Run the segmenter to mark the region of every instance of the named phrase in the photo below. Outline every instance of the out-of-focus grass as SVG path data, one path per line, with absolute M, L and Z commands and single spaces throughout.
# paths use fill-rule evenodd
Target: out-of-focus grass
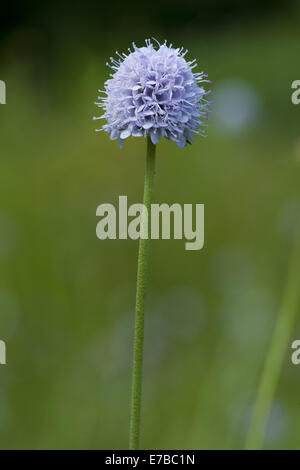
M 0 337 L 7 342 L 8 365 L 0 369 L 0 448 L 126 448 L 128 439 L 130 381 L 137 246 L 133 241 L 98 241 L 95 234 L 97 206 L 103 202 L 117 203 L 119 194 L 128 194 L 129 203 L 141 201 L 146 143 L 141 139 L 129 139 L 122 151 L 102 133 L 94 135 L 91 117 L 97 113 L 92 103 L 107 76 L 104 56 L 89 54 L 83 48 L 59 67 L 59 75 L 49 81 L 49 90 L 32 81 L 32 70 L 21 63 L 7 66 L 8 105 L 1 107 L 0 218 Z M 295 153 L 299 130 L 299 108 L 290 104 L 290 84 L 297 76 L 298 29 L 293 21 L 207 38 L 190 38 L 187 45 L 213 80 L 213 89 L 223 80 L 242 79 L 254 86 L 263 104 L 263 116 L 257 128 L 236 136 L 220 135 L 215 128 L 213 113 L 207 139 L 197 139 L 194 145 L 184 150 L 164 141 L 158 147 L 155 200 L 159 202 L 205 203 L 205 249 L 199 252 L 186 252 L 183 241 L 153 241 L 151 248 L 150 288 L 146 314 L 146 347 L 141 446 L 148 448 L 237 448 L 243 446 L 259 375 L 277 311 L 286 273 L 295 203 L 299 197 L 299 173 Z M 268 447 L 298 448 L 299 375 L 287 356 L 265 442 Z

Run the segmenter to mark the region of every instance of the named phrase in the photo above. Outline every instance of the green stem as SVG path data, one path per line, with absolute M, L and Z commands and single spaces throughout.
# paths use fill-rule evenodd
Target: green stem
M 140 430 L 141 391 L 142 387 L 143 346 L 144 344 L 144 305 L 148 266 L 148 262 L 149 240 L 146 236 L 146 229 L 149 225 L 149 216 L 151 208 L 151 201 L 153 184 L 155 169 L 155 153 L 156 147 L 151 141 L 150 136 L 147 139 L 147 154 L 143 203 L 147 210 L 141 217 L 140 233 L 137 274 L 136 300 L 135 321 L 134 349 L 133 364 L 132 388 L 131 407 L 130 430 L 130 437 L 129 446 L 130 450 L 137 450 L 139 446 Z M 145 217 L 147 217 L 148 224 L 145 225 Z
M 291 256 L 287 281 L 285 286 L 281 308 L 275 327 L 270 347 L 265 362 L 258 391 L 246 444 L 246 449 L 261 449 L 263 446 L 264 437 L 269 415 L 279 379 L 284 359 L 289 345 L 289 341 L 296 318 L 300 295 L 300 248 L 299 231 L 297 226 L 295 237 L 295 241 Z

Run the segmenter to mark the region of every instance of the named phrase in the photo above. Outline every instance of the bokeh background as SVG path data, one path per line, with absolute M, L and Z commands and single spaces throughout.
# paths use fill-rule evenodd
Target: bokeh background
M 142 421 L 142 449 L 243 448 L 262 367 L 280 305 L 289 267 L 293 234 L 300 207 L 300 107 L 291 103 L 291 82 L 300 78 L 299 61 L 299 1 L 235 1 L 134 3 L 98 2 L 71 3 L 54 1 L 1 4 L 0 77 L 7 84 L 7 105 L 0 105 L 0 339 L 7 341 L 7 366 L 0 366 L 0 447 L 4 449 L 127 449 L 131 376 L 137 246 L 135 241 L 101 241 L 96 238 L 96 207 L 103 202 L 117 203 L 119 194 L 128 194 L 129 203 L 141 202 L 145 159 L 145 139 L 129 139 L 122 150 L 103 133 L 95 133 L 92 118 L 98 111 L 93 103 L 109 72 L 104 63 L 117 51 L 127 50 L 133 40 L 140 46 L 145 38 L 152 37 L 185 46 L 212 80 L 212 112 L 206 139 L 198 138 L 193 145 L 183 150 L 168 141 L 158 144 L 155 202 L 205 203 L 205 248 L 199 252 L 185 251 L 183 241 L 152 241 L 150 279 L 146 312 L 146 334 Z M 265 448 L 299 448 L 300 369 L 291 364 L 288 349 L 267 428 Z M 296 322 L 291 340 L 300 338 L 300 321 Z

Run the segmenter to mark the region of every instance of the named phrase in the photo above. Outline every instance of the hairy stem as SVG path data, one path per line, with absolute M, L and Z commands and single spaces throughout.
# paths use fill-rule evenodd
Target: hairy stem
M 142 381 L 143 353 L 144 339 L 144 309 L 145 293 L 147 281 L 149 242 L 148 236 L 149 216 L 151 209 L 151 201 L 153 184 L 155 169 L 155 153 L 156 147 L 151 141 L 149 136 L 147 139 L 147 153 L 143 203 L 147 210 L 143 212 L 141 219 L 140 235 L 138 256 L 137 277 L 136 298 L 135 321 L 134 346 L 133 363 L 132 388 L 131 405 L 130 430 L 130 437 L 129 446 L 130 450 L 137 450 L 139 446 L 140 432 L 140 421 L 141 403 Z

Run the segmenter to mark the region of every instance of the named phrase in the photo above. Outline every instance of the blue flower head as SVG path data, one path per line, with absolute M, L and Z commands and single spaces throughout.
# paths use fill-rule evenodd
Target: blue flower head
M 204 122 L 209 116 L 208 107 L 210 103 L 207 99 L 209 92 L 204 90 L 203 83 L 210 83 L 204 72 L 194 74 L 193 70 L 197 65 L 195 60 L 190 62 L 185 59 L 186 51 L 169 46 L 165 43 L 156 47 L 152 44 L 151 40 L 146 40 L 146 46 L 139 48 L 133 43 L 133 51 L 129 50 L 129 55 L 117 53 L 119 59 L 110 58 L 112 64 L 107 64 L 113 71 L 110 78 L 105 82 L 105 91 L 98 91 L 104 93 L 105 97 L 98 97 L 97 106 L 104 109 L 104 114 L 93 119 L 106 119 L 107 123 L 100 129 L 109 133 L 112 140 L 118 139 L 121 147 L 128 136 L 138 137 L 150 135 L 152 142 L 156 145 L 162 136 L 175 141 L 179 147 L 183 147 L 192 142 L 195 134 L 204 135 Z

